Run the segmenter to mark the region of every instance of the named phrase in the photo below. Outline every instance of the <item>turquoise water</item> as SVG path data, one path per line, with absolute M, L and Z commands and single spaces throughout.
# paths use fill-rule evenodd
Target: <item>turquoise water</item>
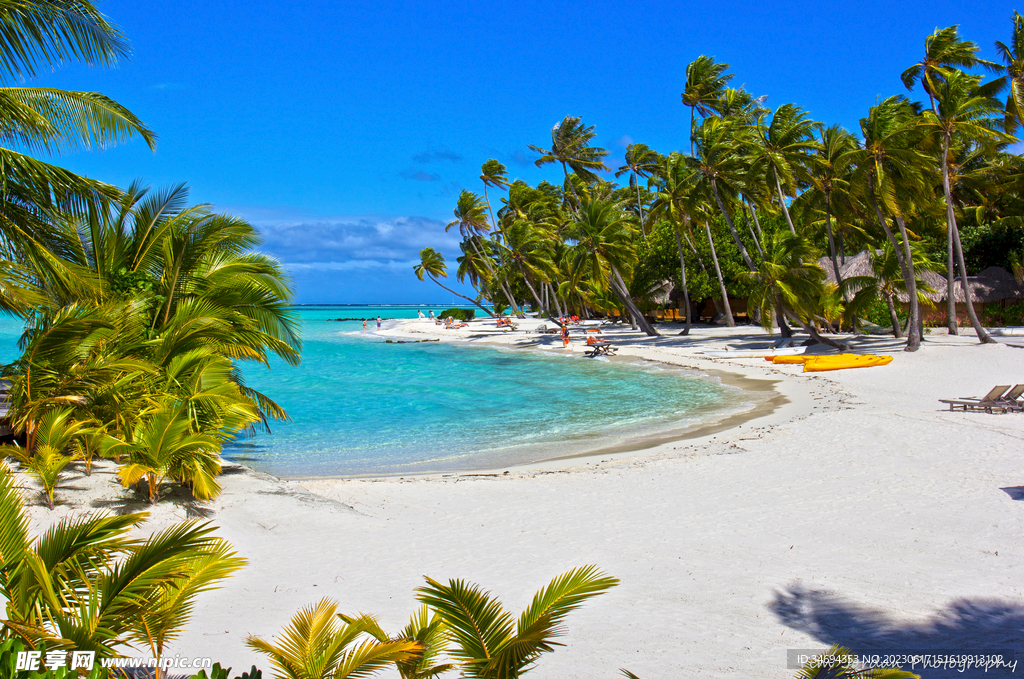
M 276 360 L 269 369 L 249 363 L 243 366 L 246 383 L 272 397 L 290 413 L 292 422 L 271 422 L 272 433 L 261 432 L 226 445 L 223 457 L 284 478 L 395 474 L 495 468 L 616 447 L 636 445 L 637 439 L 679 431 L 742 407 L 742 393 L 690 372 L 661 365 L 585 359 L 555 351 L 527 352 L 434 343 L 387 344 L 375 331 L 374 321 L 363 334 L 361 322 L 336 322 L 330 318 L 415 318 L 418 310 L 440 312 L 444 307 L 390 306 L 301 306 L 304 345 L 302 365 L 294 368 Z M 21 327 L 15 320 L 0 321 L 0 361 L 10 361 L 18 355 L 16 343 Z
M 275 364 L 270 371 L 245 367 L 247 384 L 271 395 L 294 418 L 291 423 L 272 423 L 272 434 L 261 433 L 228 446 L 224 457 L 282 477 L 369 475 L 494 468 L 623 445 L 653 433 L 679 429 L 720 415 L 724 408 L 737 408 L 740 393 L 690 372 L 660 366 L 589 360 L 580 357 L 433 343 L 387 344 L 373 332 L 361 333 L 361 322 L 328 322 L 326 318 L 353 317 L 415 318 L 418 307 L 302 307 L 304 344 L 302 365 L 297 368 Z

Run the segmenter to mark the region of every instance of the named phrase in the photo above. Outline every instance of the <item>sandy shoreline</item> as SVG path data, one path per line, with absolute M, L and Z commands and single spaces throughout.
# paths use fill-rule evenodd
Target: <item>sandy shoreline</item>
M 486 474 L 286 482 L 233 465 L 224 476 L 224 495 L 206 506 L 167 501 L 154 509 L 147 531 L 193 516 L 207 516 L 251 563 L 221 590 L 201 596 L 193 621 L 173 652 L 211 657 L 236 668 L 268 664 L 243 646 L 246 634 L 274 635 L 298 608 L 326 596 L 339 600 L 341 611 L 376 613 L 386 628 L 398 630 L 415 607 L 414 590 L 426 576 L 477 581 L 520 611 L 535 590 L 571 567 L 593 562 L 623 582 L 568 618 L 567 646 L 541 660 L 534 677 L 612 677 L 624 666 L 645 679 L 685 676 L 790 677 L 785 650 L 821 648 L 835 641 L 859 647 L 975 649 L 1024 648 L 1024 471 L 1021 467 L 1024 416 L 943 411 L 937 399 L 982 394 L 994 385 L 1024 382 L 1024 351 L 1004 345 L 977 345 L 973 336 L 927 335 L 921 352 L 907 354 L 890 338 L 857 338 L 858 347 L 897 356 L 890 366 L 814 375 L 756 360 L 702 359 L 696 351 L 771 341 L 760 329 L 695 328 L 692 335 L 646 339 L 622 327 L 610 331 L 623 355 L 727 373 L 739 379 L 770 380 L 788 402 L 735 426 L 645 450 L 553 461 Z M 100 508 L 143 509 L 117 486 L 107 465 L 90 479 L 72 476 L 55 513 L 35 505 L 30 512 L 37 530 L 57 516 Z M 413 321 L 381 332 L 387 337 L 444 338 L 545 349 L 548 341 L 522 332 L 500 333 L 483 320 L 456 332 Z

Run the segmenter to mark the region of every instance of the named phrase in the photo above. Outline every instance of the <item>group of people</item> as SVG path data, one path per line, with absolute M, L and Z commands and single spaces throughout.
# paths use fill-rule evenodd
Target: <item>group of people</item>
M 376 324 L 377 330 L 380 330 L 382 325 L 382 319 L 379 315 L 376 320 Z M 367 333 L 367 319 L 363 319 L 363 326 L 362 331 Z

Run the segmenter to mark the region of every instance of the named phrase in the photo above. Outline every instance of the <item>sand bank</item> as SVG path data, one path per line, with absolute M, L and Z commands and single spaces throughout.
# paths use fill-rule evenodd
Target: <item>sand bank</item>
M 708 348 L 768 344 L 766 333 L 749 328 L 696 328 L 689 337 L 644 338 L 622 327 L 609 331 L 626 355 L 721 372 L 731 379 L 771 380 L 787 402 L 735 426 L 681 441 L 663 442 L 654 449 L 567 460 L 485 474 L 377 479 L 284 482 L 236 466 L 226 470 L 223 496 L 206 506 L 169 502 L 155 508 L 149 530 L 191 516 L 207 516 L 251 563 L 221 590 L 202 596 L 191 626 L 173 652 L 213 656 L 237 668 L 266 663 L 243 646 L 247 633 L 270 637 L 302 606 L 328 595 L 346 611 L 375 612 L 389 629 L 399 629 L 416 606 L 413 591 L 425 576 L 476 580 L 519 611 L 538 587 L 573 566 L 594 562 L 623 583 L 569 617 L 566 646 L 540 661 L 534 677 L 613 677 L 622 666 L 643 677 L 790 677 L 785 650 L 819 648 L 838 641 L 855 647 L 883 643 L 891 650 L 1024 648 L 1024 470 L 1021 463 L 1024 416 L 947 412 L 936 399 L 985 393 L 992 385 L 1024 382 L 1024 351 L 1005 345 L 977 345 L 973 337 L 928 336 L 921 351 L 910 355 L 889 338 L 855 339 L 859 347 L 897 357 L 888 367 L 804 375 L 797 366 L 772 366 L 760 360 L 709 360 L 696 353 Z M 108 466 L 89 479 L 71 477 L 57 511 L 32 507 L 33 526 L 42 528 L 56 516 L 99 508 L 143 509 L 119 489 Z M 482 320 L 456 332 L 413 321 L 381 332 L 388 337 L 435 337 L 563 352 L 560 339 L 503 332 Z

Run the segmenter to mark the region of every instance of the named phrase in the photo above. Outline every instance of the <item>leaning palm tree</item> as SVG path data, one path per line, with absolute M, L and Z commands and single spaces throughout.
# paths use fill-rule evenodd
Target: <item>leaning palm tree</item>
M 677 152 L 664 159 L 652 181 L 657 188 L 656 198 L 651 207 L 650 215 L 656 219 L 665 219 L 671 226 L 675 239 L 680 262 L 680 280 L 686 314 L 685 326 L 680 334 L 685 335 L 689 334 L 693 314 L 688 290 L 686 274 L 686 260 L 682 242 L 681 234 L 685 233 L 688 239 L 692 240 L 690 232 L 690 220 L 687 205 L 696 183 L 696 173 L 688 167 L 683 156 Z
M 484 252 L 479 241 L 482 234 L 492 229 L 486 218 L 486 211 L 490 207 L 476 194 L 467 190 L 461 190 L 454 213 L 456 219 L 448 223 L 445 228 L 446 232 L 454 227 L 458 227 L 464 242 L 468 242 L 476 257 L 476 261 L 482 264 L 486 272 L 488 280 L 495 281 L 517 315 L 524 318 L 524 316 L 516 304 L 514 297 L 503 279 L 497 275 L 489 254 Z
M 681 97 L 682 103 L 691 109 L 690 133 L 691 143 L 690 156 L 695 154 L 694 144 L 695 114 L 699 113 L 704 117 L 716 113 L 721 113 L 723 108 L 722 96 L 733 75 L 724 73 L 730 65 L 715 62 L 714 58 L 701 55 L 686 67 L 686 82 Z
M 902 339 L 903 333 L 896 307 L 896 303 L 901 295 L 909 295 L 908 287 L 902 276 L 898 259 L 894 247 L 887 241 L 883 241 L 880 249 L 868 251 L 873 275 L 847 278 L 843 283 L 844 288 L 855 293 L 843 312 L 852 325 L 858 316 L 866 316 L 873 305 L 879 301 L 883 301 L 887 307 L 894 337 Z M 921 245 L 916 243 L 912 247 L 915 272 L 932 271 L 941 271 L 941 265 L 931 260 Z M 933 292 L 924 280 L 918 279 L 915 286 L 920 303 L 930 303 L 924 292 Z
M 785 104 L 776 110 L 769 125 L 758 124 L 753 127 L 747 148 L 751 155 L 752 165 L 749 172 L 756 176 L 765 176 L 769 183 L 774 185 L 781 208 L 791 233 L 796 233 L 786 200 L 786 195 L 795 196 L 800 183 L 807 180 L 810 167 L 814 161 L 814 154 L 820 148 L 814 137 L 814 132 L 821 128 L 821 124 L 809 119 L 808 113 L 794 104 Z
M 1019 125 L 1024 124 L 1024 18 L 1015 10 L 1013 18 L 1013 29 L 1009 45 L 999 41 L 994 44 L 1003 62 L 1003 68 L 1005 75 L 997 81 L 1008 89 L 1008 93 L 1005 105 L 1005 125 L 1007 132 L 1011 132 Z
M 777 317 L 784 337 L 790 337 L 792 333 L 785 319 L 797 323 L 816 341 L 844 351 L 850 349 L 847 345 L 823 336 L 817 332 L 815 324 L 824 320 L 820 312 L 823 301 L 827 294 L 824 271 L 817 265 L 815 251 L 808 241 L 801 236 L 778 230 L 765 242 L 765 256 L 756 270 L 740 274 L 740 278 L 751 286 L 747 306 L 759 309 L 764 329 L 771 330 L 773 317 Z
M 533 667 L 543 654 L 553 651 L 558 644 L 553 640 L 564 634 L 562 623 L 567 615 L 589 599 L 605 592 L 619 583 L 618 579 L 605 575 L 593 565 L 574 569 L 556 578 L 545 588 L 537 592 L 530 606 L 516 619 L 491 594 L 475 585 L 459 580 L 450 580 L 446 585 L 427 577 L 427 586 L 418 589 L 418 600 L 436 610 L 449 630 L 454 646 L 449 652 L 466 679 L 515 679 Z
M 475 300 L 465 295 L 460 294 L 439 282 L 438 277 L 444 278 L 448 276 L 446 263 L 443 255 L 432 248 L 428 247 L 420 251 L 421 262 L 413 267 L 418 280 L 423 281 L 425 276 L 429 278 L 443 289 L 472 303 L 493 318 L 495 314 Z
M 586 275 L 596 284 L 608 287 L 617 295 L 635 323 L 649 336 L 655 336 L 659 334 L 638 308 L 632 299 L 622 273 L 635 263 L 634 230 L 630 222 L 630 217 L 614 200 L 589 200 L 582 204 L 578 219 L 570 227 L 566 234 L 576 243 L 568 249 L 572 266 L 574 284 Z
M 609 154 L 604 148 L 588 146 L 596 135 L 593 126 L 585 126 L 579 117 L 567 116 L 552 128 L 552 138 L 550 150 L 529 144 L 530 149 L 542 155 L 534 162 L 538 168 L 551 163 L 558 163 L 562 166 L 569 189 L 579 204 L 580 197 L 569 176 L 569 169 L 584 182 L 590 183 L 599 180 L 595 172 L 608 169 L 602 161 Z
M 630 172 L 630 186 L 635 187 L 637 199 L 637 206 L 640 217 L 640 227 L 642 235 L 646 237 L 643 208 L 640 191 L 639 177 L 648 178 L 658 168 L 661 160 L 660 154 L 643 144 L 629 144 L 626 149 L 624 160 L 625 164 L 615 172 L 616 179 L 626 172 Z
M 972 69 L 980 66 L 992 70 L 996 70 L 997 64 L 977 58 L 978 46 L 975 42 L 962 40 L 959 35 L 958 26 L 954 25 L 943 29 L 936 29 L 925 41 L 925 55 L 920 61 L 903 71 L 900 78 L 907 89 L 911 90 L 918 81 L 929 96 L 932 112 L 936 111 L 935 93 L 943 80 L 956 70 L 961 68 Z
M 423 653 L 423 643 L 416 640 L 378 641 L 372 633 L 380 627 L 375 619 L 366 615 L 350 617 L 337 614 L 337 604 L 327 599 L 323 599 L 314 605 L 301 609 L 284 629 L 276 645 L 254 636 L 249 636 L 246 641 L 248 647 L 268 656 L 276 679 L 364 679 L 396 663 L 410 663 Z
M 954 251 L 969 318 L 980 341 L 987 344 L 995 342 L 981 324 L 972 303 L 970 291 L 951 190 L 949 159 L 951 145 L 954 141 L 965 146 L 990 145 L 1010 142 L 1014 138 L 996 129 L 1002 121 L 995 117 L 1003 112 L 999 102 L 980 86 L 980 77 L 969 75 L 954 69 L 939 84 L 934 94 L 936 105 L 935 112 L 925 111 L 921 127 L 932 132 L 941 139 L 940 163 L 944 196 L 946 204 L 947 242 L 947 289 L 950 317 L 948 321 L 950 332 L 956 335 L 956 319 L 952 281 L 952 268 Z

